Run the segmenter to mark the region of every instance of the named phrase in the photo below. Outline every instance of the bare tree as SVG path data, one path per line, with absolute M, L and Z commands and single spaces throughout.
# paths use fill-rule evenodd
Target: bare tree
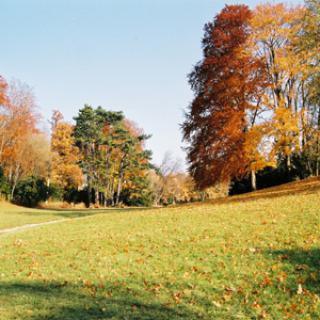
M 168 194 L 172 194 L 168 191 L 172 188 L 172 179 L 174 175 L 178 174 L 181 170 L 181 160 L 174 158 L 171 152 L 167 151 L 165 154 L 163 159 L 159 167 L 155 170 L 151 172 L 149 176 L 150 178 L 151 187 L 154 193 L 154 205 L 160 205 L 160 203 L 165 201 L 164 197 L 168 198 Z

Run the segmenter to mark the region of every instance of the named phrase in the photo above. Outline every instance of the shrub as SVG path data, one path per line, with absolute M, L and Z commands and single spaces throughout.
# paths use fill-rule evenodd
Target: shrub
M 49 192 L 50 200 L 58 201 L 62 201 L 63 200 L 64 192 L 63 188 L 55 184 L 51 184 L 49 188 Z
M 18 204 L 30 207 L 36 206 L 39 202 L 44 201 L 48 198 L 49 194 L 49 190 L 44 179 L 35 177 L 31 176 L 33 177 L 28 177 L 18 183 L 14 194 L 13 201 Z
M 8 182 L 5 176 L 2 168 L 0 166 L 0 196 L 5 198 L 7 199 L 10 194 L 10 187 Z

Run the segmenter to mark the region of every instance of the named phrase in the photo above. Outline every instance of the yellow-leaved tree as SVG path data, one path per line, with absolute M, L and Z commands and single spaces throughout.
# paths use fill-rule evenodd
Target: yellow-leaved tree
M 272 151 L 272 155 L 275 157 L 279 156 L 284 159 L 286 159 L 286 164 L 289 171 L 291 167 L 291 155 L 299 151 L 300 147 L 299 131 L 298 120 L 298 114 L 293 113 L 290 109 L 282 106 L 277 108 L 274 113 L 272 120 L 272 130 L 274 141 Z
M 303 67 L 296 52 L 295 45 L 296 40 L 303 27 L 303 18 L 306 10 L 300 6 L 291 7 L 282 3 L 275 4 L 267 3 L 257 6 L 250 22 L 252 30 L 248 43 L 248 49 L 252 55 L 263 59 L 268 79 L 269 85 L 265 87 L 264 93 L 268 98 L 266 102 L 270 109 L 269 122 L 269 127 L 272 128 L 269 139 L 273 142 L 270 155 L 274 157 L 274 160 L 285 160 L 289 171 L 291 167 L 291 157 L 299 148 L 299 137 L 301 126 L 299 119 L 300 94 L 302 89 L 301 84 L 303 80 Z
M 52 118 L 51 154 L 51 179 L 53 183 L 64 189 L 73 188 L 79 188 L 83 182 L 82 171 L 78 164 L 80 159 L 80 154 L 79 150 L 75 145 L 73 135 L 73 126 L 67 122 L 63 121 L 63 117 L 61 113 L 57 111 L 54 111 Z

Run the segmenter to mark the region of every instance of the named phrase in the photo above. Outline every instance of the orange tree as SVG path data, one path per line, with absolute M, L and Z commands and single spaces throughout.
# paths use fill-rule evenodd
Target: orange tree
M 194 92 L 195 97 L 189 108 L 185 121 L 182 126 L 185 140 L 188 144 L 187 151 L 190 172 L 198 187 L 202 189 L 210 186 L 220 181 L 225 181 L 247 173 L 248 160 L 244 152 L 245 133 L 248 129 L 248 119 L 247 115 L 259 101 L 259 88 L 264 79 L 261 73 L 262 68 L 260 60 L 253 58 L 249 55 L 243 54 L 243 48 L 248 38 L 250 31 L 249 22 L 252 16 L 250 9 L 244 5 L 231 5 L 224 8 L 216 17 L 213 23 L 206 24 L 203 42 L 203 59 L 195 67 L 193 71 L 189 76 L 189 81 Z

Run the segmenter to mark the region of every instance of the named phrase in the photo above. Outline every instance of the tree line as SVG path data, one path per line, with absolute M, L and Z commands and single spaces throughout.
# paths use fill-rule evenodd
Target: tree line
M 8 82 L 0 76 L 0 196 L 18 203 L 33 206 L 42 201 L 56 200 L 72 203 L 84 203 L 88 206 L 151 205 L 171 204 L 196 200 L 227 194 L 230 187 L 232 193 L 250 190 L 320 173 L 320 62 L 319 38 L 320 5 L 318 0 L 307 0 L 304 6 L 290 6 L 283 4 L 260 4 L 253 11 L 244 5 L 228 5 L 204 28 L 203 47 L 203 57 L 190 74 L 189 81 L 195 96 L 187 111 L 185 120 L 182 125 L 189 166 L 189 175 L 181 172 L 177 161 L 165 154 L 162 164 L 156 165 L 152 164 L 152 154 L 145 145 L 150 136 L 126 117 L 122 112 L 84 105 L 75 116 L 72 123 L 65 121 L 62 114 L 57 110 L 52 113 L 50 133 L 43 129 L 43 122 L 37 108 L 32 90 L 25 84 L 18 81 Z
M 284 179 L 303 178 L 312 175 L 318 176 L 320 172 L 320 44 L 320 4 L 318 0 L 307 0 L 304 6 L 291 6 L 281 3 L 270 3 L 260 4 L 252 11 L 245 5 L 226 5 L 211 23 L 205 24 L 203 42 L 203 57 L 190 74 L 189 81 L 195 96 L 186 113 L 186 117 L 182 127 L 187 147 L 189 172 L 201 190 L 221 182 L 236 184 L 250 179 L 251 189 L 255 190 L 258 186 L 278 183 Z
M 78 111 L 73 123 L 66 122 L 61 112 L 54 110 L 50 122 L 51 131 L 42 129 L 44 121 L 38 111 L 32 90 L 27 85 L 17 81 L 8 83 L 0 76 L 0 193 L 2 197 L 27 206 L 34 206 L 41 202 L 84 203 L 88 206 L 100 207 L 126 205 L 140 206 L 163 205 L 200 199 L 201 195 L 195 190 L 192 179 L 181 171 L 177 162 L 167 153 L 160 165 L 152 165 L 152 152 L 145 147 L 145 142 L 151 137 L 145 134 L 142 129 L 124 116 L 123 112 L 110 111 L 100 106 L 96 108 L 86 105 Z

